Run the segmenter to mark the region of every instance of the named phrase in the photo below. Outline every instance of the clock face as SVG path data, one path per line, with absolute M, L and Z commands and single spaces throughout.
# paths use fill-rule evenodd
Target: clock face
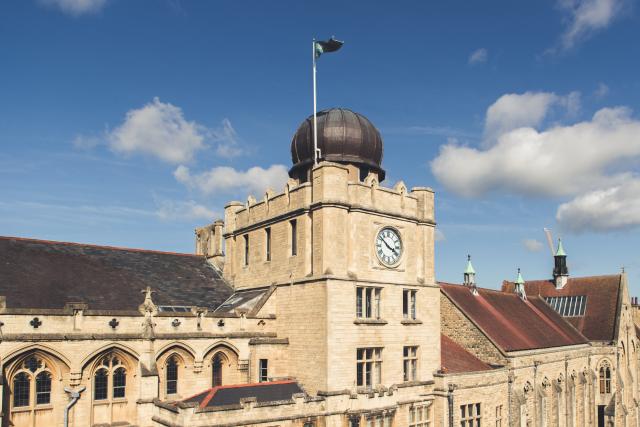
M 403 248 L 400 236 L 394 228 L 385 227 L 378 232 L 375 241 L 375 249 L 377 256 L 382 263 L 388 266 L 394 265 L 398 263 L 402 254 Z

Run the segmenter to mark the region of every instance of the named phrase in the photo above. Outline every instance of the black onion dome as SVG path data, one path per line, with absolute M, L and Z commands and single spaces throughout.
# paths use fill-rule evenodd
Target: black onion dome
M 317 112 L 318 140 L 318 147 L 321 151 L 321 160 L 342 163 L 354 164 L 378 173 L 380 182 L 385 178 L 385 172 L 381 167 L 383 152 L 383 143 L 379 132 L 371 122 L 364 116 L 347 109 L 335 108 Z M 314 164 L 313 121 L 313 114 L 300 124 L 292 140 L 291 149 L 293 168 L 288 172 L 293 178 Z

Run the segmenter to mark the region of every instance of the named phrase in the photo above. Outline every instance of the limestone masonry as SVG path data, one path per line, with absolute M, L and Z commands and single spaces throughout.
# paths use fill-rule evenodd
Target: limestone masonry
M 478 287 L 470 259 L 461 284 L 438 283 L 434 270 L 434 193 L 429 187 L 408 189 L 401 181 L 390 188 L 383 185 L 382 140 L 378 131 L 364 116 L 345 109 L 333 109 L 318 113 L 319 162 L 315 162 L 310 119 L 304 121 L 293 138 L 291 177 L 284 188 L 225 205 L 224 218 L 196 230 L 196 254 L 180 254 L 0 236 L 0 350 L 3 426 L 64 426 L 67 405 L 69 426 L 203 427 L 208 426 L 321 427 L 640 426 L 638 375 L 638 303 L 630 298 L 625 273 L 581 278 L 571 277 L 561 242 L 548 279 L 505 281 L 499 291 Z M 80 392 L 78 401 L 69 401 L 72 391 Z

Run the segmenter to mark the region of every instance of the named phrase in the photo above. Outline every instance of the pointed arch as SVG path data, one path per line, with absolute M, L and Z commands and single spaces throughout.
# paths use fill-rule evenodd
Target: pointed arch
M 114 350 L 118 350 L 122 352 L 127 356 L 131 358 L 137 362 L 140 358 L 139 353 L 127 346 L 120 343 L 112 342 L 92 351 L 86 356 L 82 360 L 80 367 L 83 371 L 91 362 L 95 363 L 96 358 L 103 353 Z
M 155 360 L 158 361 L 162 358 L 168 353 L 177 348 L 178 348 L 189 354 L 194 361 L 196 358 L 196 351 L 192 347 L 185 343 L 180 341 L 175 341 L 167 344 L 160 348 L 156 353 Z
M 203 351 L 202 356 L 202 361 L 212 356 L 213 353 L 226 348 L 230 352 L 234 353 L 235 357 L 238 358 L 240 354 L 240 352 L 238 348 L 232 344 L 224 340 L 220 340 L 215 342 L 210 345 Z
M 51 355 L 56 358 L 60 361 L 65 365 L 67 369 L 71 369 L 71 361 L 64 355 L 58 351 L 51 347 L 40 343 L 30 344 L 18 348 L 8 353 L 2 357 L 2 363 L 5 367 L 9 363 L 15 358 L 32 351 L 40 351 Z

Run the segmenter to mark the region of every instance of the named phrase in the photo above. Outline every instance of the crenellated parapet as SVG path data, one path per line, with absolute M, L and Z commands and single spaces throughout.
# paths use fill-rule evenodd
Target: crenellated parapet
M 225 206 L 224 234 L 226 253 L 224 277 L 238 288 L 264 286 L 299 278 L 326 274 L 347 275 L 349 271 L 377 270 L 375 266 L 362 259 L 357 249 L 369 251 L 376 228 L 385 224 L 402 228 L 407 245 L 415 248 L 411 253 L 419 259 L 404 258 L 404 268 L 395 270 L 406 276 L 407 270 L 413 278 L 397 277 L 402 281 L 429 281 L 432 273 L 432 254 L 426 243 L 433 240 L 434 216 L 434 192 L 429 188 L 414 188 L 409 191 L 403 182 L 398 182 L 392 189 L 379 185 L 376 173 L 370 173 L 362 182 L 350 165 L 322 162 L 311 170 L 311 181 L 303 183 L 290 179 L 281 193 L 268 191 L 260 198 L 248 197 L 245 203 L 231 202 Z M 346 237 L 353 232 L 358 233 L 351 239 Z M 269 283 L 264 281 L 268 275 Z

